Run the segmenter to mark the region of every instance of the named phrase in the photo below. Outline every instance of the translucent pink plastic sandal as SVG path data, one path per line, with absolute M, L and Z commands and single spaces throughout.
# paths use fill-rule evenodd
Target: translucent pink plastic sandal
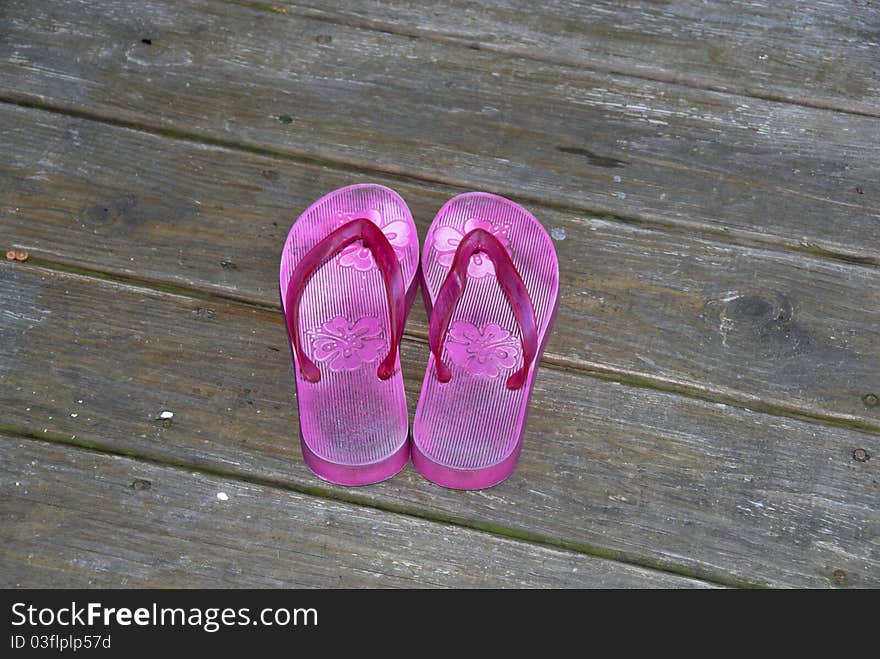
M 429 229 L 422 255 L 423 292 L 430 316 L 430 357 L 413 426 L 413 463 L 421 474 L 437 484 L 458 489 L 482 489 L 499 483 L 513 472 L 519 457 L 529 401 L 536 370 L 558 307 L 558 263 L 554 246 L 540 223 L 522 207 L 500 196 L 482 193 L 469 193 L 453 198 L 442 207 Z
M 281 259 L 280 276 L 281 298 L 293 356 L 303 458 L 320 478 L 342 485 L 361 485 L 382 481 L 396 474 L 409 461 L 408 414 L 399 359 L 399 344 L 406 316 L 414 298 L 419 257 L 418 238 L 410 211 L 399 194 L 381 185 L 363 184 L 338 189 L 313 203 L 291 227 Z

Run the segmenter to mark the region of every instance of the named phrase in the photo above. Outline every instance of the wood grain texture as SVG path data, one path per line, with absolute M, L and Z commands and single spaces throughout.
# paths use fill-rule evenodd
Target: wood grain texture
M 880 528 L 878 466 L 880 436 L 776 417 L 646 389 L 634 388 L 546 367 L 536 382 L 522 460 L 513 477 L 497 487 L 481 492 L 448 491 L 428 483 L 409 468 L 389 482 L 369 488 L 338 488 L 319 482 L 301 462 L 286 335 L 279 312 L 232 302 L 202 300 L 18 264 L 0 263 L 4 337 L 0 350 L 0 418 L 5 431 L 91 446 L 301 489 L 308 492 L 535 540 L 728 583 L 756 583 L 789 586 L 876 586 L 880 583 Z M 414 405 L 427 355 L 427 347 L 408 339 L 403 346 L 403 366 L 410 406 Z M 166 409 L 175 413 L 168 428 L 155 418 Z M 867 451 L 867 461 L 854 460 L 855 449 Z
M 790 0 L 768 2 L 711 0 L 707 2 L 662 2 L 606 0 L 600 1 L 562 0 L 538 3 L 521 0 L 496 0 L 490 3 L 471 0 L 446 0 L 431 3 L 378 0 L 347 2 L 343 0 L 276 1 L 274 5 L 289 14 L 323 18 L 331 21 L 427 38 L 539 60 L 678 83 L 710 89 L 880 116 L 880 73 L 875 52 L 880 45 L 880 9 L 876 4 L 859 0 L 806 3 Z M 239 4 L 259 4 L 241 0 L 232 0 Z
M 583 213 L 558 211 L 527 204 L 556 238 L 561 274 L 561 309 L 545 359 L 559 365 L 645 379 L 667 388 L 683 387 L 707 396 L 880 427 L 880 406 L 866 406 L 864 395 L 880 391 L 880 285 L 875 269 L 816 258 L 741 247 L 607 221 Z M 277 307 L 277 260 L 291 221 L 316 198 L 336 187 L 368 179 L 393 185 L 411 205 L 421 236 L 443 201 L 460 190 L 369 177 L 190 143 L 34 110 L 0 106 L 0 129 L 7 147 L 0 155 L 0 248 L 25 247 L 34 257 L 196 289 Z M 407 326 L 410 334 L 427 337 L 427 326 L 420 304 Z
M 365 588 L 439 588 L 673 588 L 709 586 L 705 582 L 411 517 L 360 507 L 269 487 L 36 441 L 19 441 L 0 435 L 0 587 L 38 587 Z
M 875 182 L 880 179 L 880 123 L 875 119 L 563 66 L 247 7 L 205 0 L 30 3 L 19 0 L 3 4 L 6 36 L 0 45 L 0 94 L 2 98 L 213 139 L 443 183 L 488 190 L 583 210 L 613 214 L 633 220 L 809 249 L 880 263 L 880 240 L 876 231 L 880 210 Z

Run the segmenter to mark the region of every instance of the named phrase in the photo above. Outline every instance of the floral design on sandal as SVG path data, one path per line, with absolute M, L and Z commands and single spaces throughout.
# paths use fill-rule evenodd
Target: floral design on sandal
M 495 378 L 504 370 L 509 370 L 516 365 L 519 355 L 518 343 L 511 333 L 494 323 L 487 324 L 482 331 L 467 320 L 457 320 L 450 328 L 445 344 L 447 352 L 453 362 L 465 368 L 471 375 Z
M 447 268 L 451 265 L 458 247 L 465 235 L 476 229 L 481 229 L 494 235 L 499 242 L 503 245 L 510 256 L 511 252 L 508 235 L 510 225 L 493 225 L 491 222 L 473 217 L 466 221 L 461 229 L 450 225 L 436 227 L 433 233 L 433 246 L 438 254 L 437 261 L 443 266 Z M 489 276 L 495 276 L 495 269 L 491 260 L 479 252 L 472 257 L 468 267 L 468 276 L 474 278 L 483 278 Z
M 386 223 L 380 211 L 376 209 L 371 209 L 358 215 L 365 217 L 378 226 L 385 235 L 398 257 L 402 259 L 410 242 L 411 232 L 409 224 L 404 219 L 394 219 Z M 361 272 L 367 272 L 376 267 L 372 252 L 361 244 L 356 243 L 348 246 L 340 252 L 337 262 L 342 267 L 355 269 Z M 356 214 L 338 212 L 339 224 L 344 224 L 353 220 Z
M 328 363 L 328 367 L 335 371 L 348 371 L 355 370 L 364 364 L 374 362 L 384 353 L 385 343 L 383 330 L 378 318 L 366 316 L 351 324 L 344 316 L 337 316 L 327 321 L 319 328 L 312 330 L 308 333 L 312 343 L 314 358 L 319 362 Z

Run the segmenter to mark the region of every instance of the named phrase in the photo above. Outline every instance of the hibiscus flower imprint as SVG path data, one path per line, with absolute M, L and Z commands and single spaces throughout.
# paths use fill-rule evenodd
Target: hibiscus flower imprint
M 312 344 L 314 360 L 328 364 L 330 369 L 336 371 L 354 371 L 363 364 L 376 361 L 385 346 L 384 331 L 378 319 L 370 316 L 364 317 L 352 324 L 344 317 L 338 316 L 327 321 L 319 328 L 307 331 Z
M 458 320 L 452 324 L 444 343 L 448 355 L 452 362 L 466 369 L 473 375 L 495 378 L 504 370 L 512 369 L 516 365 L 519 355 L 519 345 L 510 332 L 493 323 L 488 324 L 481 330 L 468 321 Z
M 337 213 L 340 226 L 359 218 L 366 218 L 380 227 L 392 246 L 399 261 L 405 257 L 405 251 L 410 241 L 411 230 L 409 224 L 404 219 L 396 219 L 386 222 L 378 209 L 370 209 L 366 211 L 353 213 Z M 356 242 L 343 249 L 336 260 L 340 266 L 348 268 L 352 267 L 359 271 L 364 272 L 371 270 L 375 265 L 372 252 L 361 243 Z
M 441 226 L 434 231 L 433 238 L 433 247 L 438 253 L 438 262 L 446 268 L 450 267 L 454 259 L 455 253 L 463 237 L 472 230 L 479 228 L 491 232 L 505 248 L 510 255 L 511 253 L 508 236 L 510 225 L 494 225 L 488 221 L 477 218 L 472 218 L 466 221 L 462 230 L 452 226 Z M 468 277 L 479 278 L 495 275 L 495 270 L 491 260 L 481 253 L 477 253 L 471 257 L 468 267 Z

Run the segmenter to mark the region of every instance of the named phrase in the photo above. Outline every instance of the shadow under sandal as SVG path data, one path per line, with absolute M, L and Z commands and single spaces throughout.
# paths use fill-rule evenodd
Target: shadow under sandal
M 459 489 L 482 489 L 499 483 L 512 473 L 519 458 L 529 401 L 538 364 L 558 308 L 558 261 L 553 243 L 539 222 L 524 208 L 502 197 L 484 193 L 470 193 L 454 197 L 441 209 L 429 229 L 422 255 L 423 292 L 430 317 L 429 343 L 431 351 L 413 426 L 413 464 L 422 475 L 439 485 Z
M 280 276 L 281 299 L 293 356 L 303 458 L 314 473 L 324 480 L 343 485 L 362 485 L 382 481 L 396 474 L 409 461 L 408 415 L 399 358 L 399 342 L 417 285 L 418 239 L 411 213 L 401 197 L 384 186 L 367 184 L 344 187 L 319 199 L 300 216 L 290 230 L 281 259 Z

